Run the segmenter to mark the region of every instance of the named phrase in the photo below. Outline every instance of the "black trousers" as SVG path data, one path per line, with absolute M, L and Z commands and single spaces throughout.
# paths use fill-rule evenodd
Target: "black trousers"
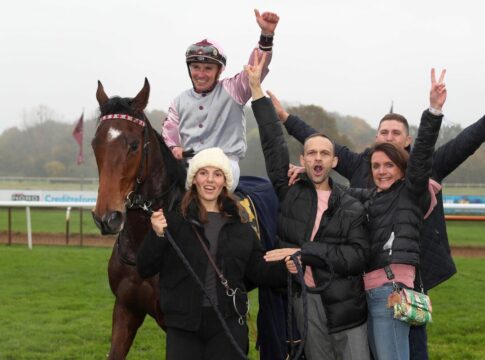
M 428 360 L 427 342 L 427 338 L 426 325 L 420 326 L 411 326 L 410 331 L 409 337 L 410 355 L 410 360 Z
M 188 331 L 172 327 L 167 327 L 166 348 L 166 360 L 241 360 L 241 357 L 229 339 L 212 307 L 203 307 L 201 323 L 200 328 L 196 331 Z M 239 325 L 236 316 L 225 320 L 228 326 L 237 343 L 244 353 L 248 353 L 249 346 L 248 329 L 247 324 Z

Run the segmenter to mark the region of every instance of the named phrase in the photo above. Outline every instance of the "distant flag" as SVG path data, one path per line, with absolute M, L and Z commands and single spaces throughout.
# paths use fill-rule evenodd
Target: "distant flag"
M 83 154 L 83 116 L 84 114 L 82 113 L 74 129 L 72 134 L 79 146 L 79 152 L 77 158 L 77 165 L 81 165 L 84 161 Z
M 391 105 L 390 108 L 389 113 L 393 113 L 394 112 L 393 109 L 393 101 L 391 101 Z

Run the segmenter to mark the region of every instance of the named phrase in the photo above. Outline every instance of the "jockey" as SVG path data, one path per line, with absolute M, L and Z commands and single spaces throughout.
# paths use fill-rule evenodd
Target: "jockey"
M 176 158 L 182 159 L 184 150 L 192 150 L 197 153 L 206 148 L 215 147 L 221 147 L 230 160 L 235 181 L 232 190 L 236 188 L 240 177 L 239 162 L 245 155 L 247 146 L 246 141 L 246 122 L 243 108 L 252 95 L 248 83 L 248 76 L 244 71 L 238 72 L 235 76 L 218 80 L 226 65 L 227 58 L 221 47 L 211 40 L 205 39 L 189 46 L 185 55 L 189 74 L 193 87 L 179 94 L 171 103 L 162 130 L 162 136 Z M 268 66 L 271 59 L 274 32 L 279 20 L 278 14 L 268 12 L 260 14 L 258 10 L 254 10 L 256 20 L 261 30 L 259 45 L 257 51 L 260 57 L 262 52 L 269 52 L 264 65 L 263 78 L 269 72 Z M 253 64 L 254 50 L 250 55 L 249 63 Z

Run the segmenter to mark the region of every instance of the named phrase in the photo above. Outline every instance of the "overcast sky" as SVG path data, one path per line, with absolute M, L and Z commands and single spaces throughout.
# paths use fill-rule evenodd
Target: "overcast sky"
M 312 0 L 229 0 L 137 0 L 17 0 L 4 3 L 0 17 L 0 94 L 2 113 L 0 132 L 12 126 L 24 127 L 33 118 L 33 111 L 42 105 L 52 110 L 56 120 L 73 123 L 84 109 L 87 116 L 94 116 L 97 106 L 95 95 L 98 79 L 102 81 L 108 95 L 133 96 L 141 89 L 145 76 L 150 80 L 152 92 L 148 109 L 166 110 L 171 99 L 181 91 L 191 86 L 184 61 L 185 48 L 191 43 L 207 37 L 219 41 L 228 55 L 228 65 L 224 74 L 231 76 L 242 69 L 259 37 L 259 29 L 254 19 L 253 8 L 280 14 L 280 22 L 276 31 L 273 60 L 264 87 L 276 93 L 282 100 L 296 104 L 315 104 L 342 114 L 362 117 L 374 127 L 393 102 L 395 111 L 404 114 L 412 124 L 417 124 L 422 110 L 428 106 L 429 72 L 431 67 L 447 68 L 448 99 L 444 110 L 449 122 L 469 125 L 485 114 L 485 31 L 483 25 L 485 1 L 424 0 L 350 0 L 334 1 Z

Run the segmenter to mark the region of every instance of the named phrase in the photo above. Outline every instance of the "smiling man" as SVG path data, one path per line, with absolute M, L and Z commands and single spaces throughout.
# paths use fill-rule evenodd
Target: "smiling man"
M 195 154 L 206 148 L 215 147 L 221 148 L 230 160 L 234 178 L 234 184 L 232 190 L 237 186 L 240 174 L 238 162 L 245 157 L 247 147 L 246 140 L 246 122 L 243 108 L 251 96 L 246 73 L 242 71 L 233 76 L 219 80 L 221 75 L 225 68 L 227 57 L 220 45 L 211 40 L 205 39 L 189 46 L 186 51 L 185 59 L 192 84 L 192 88 L 183 92 L 174 99 L 170 105 L 167 116 L 163 124 L 162 135 L 166 143 L 171 149 L 174 156 L 178 159 L 182 159 L 184 150 L 193 150 Z M 263 78 L 269 71 L 268 66 L 271 60 L 274 33 L 279 20 L 278 14 L 266 12 L 260 14 L 258 10 L 254 10 L 256 21 L 260 28 L 261 32 L 258 48 L 250 54 L 249 64 L 253 63 L 254 53 L 267 53 L 264 65 Z

